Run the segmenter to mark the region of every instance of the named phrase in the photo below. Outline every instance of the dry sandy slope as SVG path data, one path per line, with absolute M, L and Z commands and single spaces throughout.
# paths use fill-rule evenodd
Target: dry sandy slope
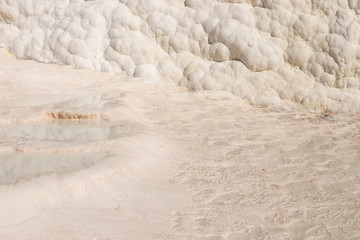
M 221 92 L 189 92 L 181 88 L 163 87 L 148 84 L 139 79 L 121 79 L 114 75 L 73 70 L 69 68 L 13 59 L 2 49 L 0 59 L 0 192 L 0 239 L 47 239 L 208 239 L 360 239 L 360 165 L 359 116 L 324 113 L 308 113 L 256 107 L 247 104 L 237 97 Z M 71 118 L 75 116 L 92 117 L 84 120 L 57 120 L 51 118 L 62 115 Z

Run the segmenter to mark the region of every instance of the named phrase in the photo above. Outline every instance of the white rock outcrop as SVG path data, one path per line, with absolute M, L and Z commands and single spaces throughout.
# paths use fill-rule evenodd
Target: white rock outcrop
M 33 59 L 42 62 L 72 65 L 77 68 L 85 68 L 144 78 L 154 82 L 175 84 L 195 89 L 222 90 L 229 91 L 256 104 L 317 110 L 328 110 L 360 113 L 360 2 L 356 0 L 304 0 L 184 0 L 30 0 L 0 0 L 0 46 L 11 49 L 18 58 Z

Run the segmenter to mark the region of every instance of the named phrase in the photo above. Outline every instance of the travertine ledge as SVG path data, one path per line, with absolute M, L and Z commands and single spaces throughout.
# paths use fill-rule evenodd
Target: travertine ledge
M 40 62 L 66 64 L 76 67 L 140 77 L 152 82 L 176 84 L 198 90 L 225 90 L 257 104 L 285 107 L 360 113 L 360 2 L 356 0 L 299 1 L 265 0 L 233 0 L 229 1 L 211 0 L 101 0 L 94 1 L 74 0 L 59 1 L 27 0 L 16 0 L 12 1 L 0 0 L 0 45 L 9 48 L 19 58 L 34 59 Z

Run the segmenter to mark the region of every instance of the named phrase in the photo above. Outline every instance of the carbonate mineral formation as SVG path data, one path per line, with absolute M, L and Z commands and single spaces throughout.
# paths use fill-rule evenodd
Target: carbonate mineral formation
M 127 75 L 133 77 L 141 77 L 149 81 L 164 84 L 175 84 L 197 90 L 219 90 L 228 91 L 243 98 L 254 104 L 258 104 L 299 109 L 336 111 L 360 113 L 360 44 L 360 2 L 356 0 L 220 0 L 44 0 L 0 0 L 0 46 L 8 48 L 19 58 L 32 59 L 40 62 L 72 65 L 76 67 Z

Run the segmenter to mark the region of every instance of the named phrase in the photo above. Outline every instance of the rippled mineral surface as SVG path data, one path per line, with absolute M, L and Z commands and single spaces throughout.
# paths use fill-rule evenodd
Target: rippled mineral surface
M 339 239 L 360 239 L 360 2 L 356 0 L 288 0 L 76 0 L 0 0 L 0 127 L 0 240 L 7 240 L 108 240 L 167 239 L 177 240 L 308 239 L 312 240 Z

